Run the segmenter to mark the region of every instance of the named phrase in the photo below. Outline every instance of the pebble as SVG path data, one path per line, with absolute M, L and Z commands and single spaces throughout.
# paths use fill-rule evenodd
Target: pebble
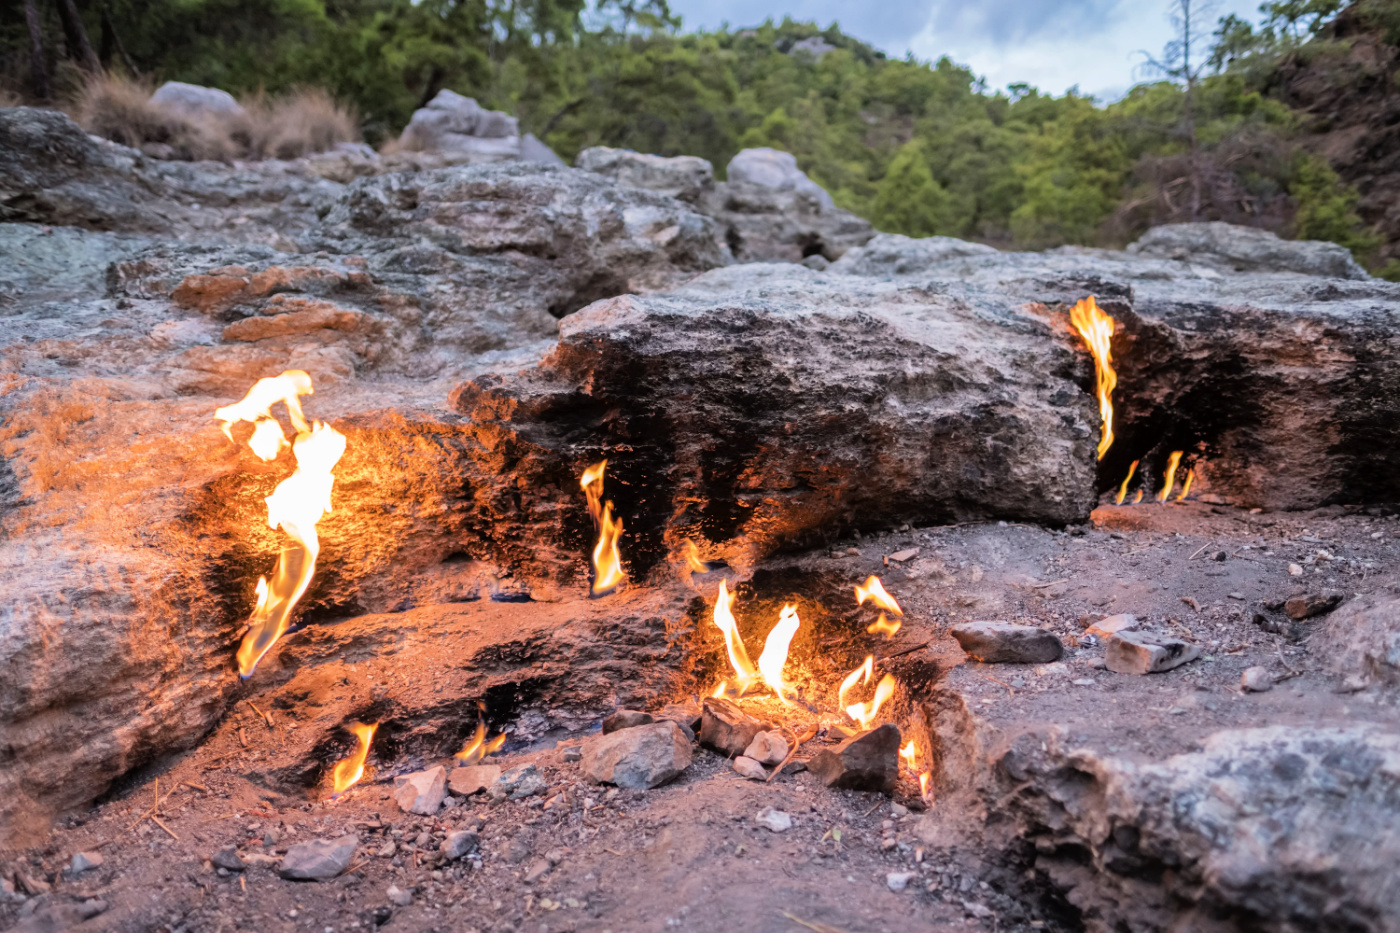
M 446 793 L 447 779 L 446 768 L 439 766 L 429 770 L 396 777 L 393 797 L 400 809 L 407 813 L 430 816 L 436 814 Z
M 85 871 L 100 867 L 104 862 L 104 858 L 99 852 L 90 851 L 88 852 L 80 852 L 73 855 L 70 865 L 70 874 L 77 875 Z
M 565 763 L 574 763 L 582 760 L 582 750 L 580 746 L 566 746 L 563 750 L 562 758 Z
M 755 823 L 775 833 L 781 833 L 790 829 L 793 823 L 792 817 L 788 813 L 769 807 L 765 807 L 755 816 Z
M 1288 573 L 1292 576 L 1302 576 L 1304 572 L 1302 567 L 1295 563 L 1290 563 L 1288 566 Z
M 738 756 L 733 761 L 732 769 L 746 779 L 757 781 L 766 781 L 768 776 L 764 768 L 758 761 L 746 756 Z
M 241 872 L 246 868 L 243 860 L 238 856 L 235 845 L 228 845 L 219 849 L 210 859 L 212 866 L 231 872 Z
M 544 792 L 547 788 L 547 783 L 533 762 L 511 768 L 503 773 L 489 788 L 490 796 L 498 801 L 508 798 L 518 800 Z
M 439 847 L 443 857 L 450 861 L 456 860 L 477 849 L 479 845 L 479 838 L 476 832 L 468 830 L 458 830 L 448 834 Z
M 891 872 L 886 875 L 886 883 L 888 888 L 893 892 L 900 892 L 904 891 L 915 876 L 915 872 Z
M 1108 670 L 1122 674 L 1148 674 L 1171 670 L 1199 657 L 1201 653 L 1198 646 L 1181 640 L 1150 632 L 1124 631 L 1110 638 L 1106 646 L 1105 661 Z
M 346 870 L 352 861 L 358 842 L 355 836 L 347 835 L 334 840 L 316 840 L 291 846 L 282 860 L 279 872 L 280 877 L 292 880 L 326 880 L 336 877 Z
M 1269 691 L 1274 685 L 1274 679 L 1267 669 L 1261 666 L 1252 666 L 1243 671 L 1241 678 L 1241 687 L 1247 692 L 1259 693 Z
M 547 859 L 541 858 L 533 861 L 529 867 L 523 879 L 525 884 L 533 884 L 549 872 L 552 866 Z
M 391 885 L 386 892 L 387 899 L 393 904 L 400 907 L 407 907 L 411 905 L 413 901 L 413 896 L 411 892 L 400 888 L 396 885 Z
M 779 764 L 786 758 L 789 752 L 789 747 L 786 738 L 778 731 L 762 731 L 756 734 L 744 752 L 744 756 L 751 759 L 760 764 L 771 766 Z

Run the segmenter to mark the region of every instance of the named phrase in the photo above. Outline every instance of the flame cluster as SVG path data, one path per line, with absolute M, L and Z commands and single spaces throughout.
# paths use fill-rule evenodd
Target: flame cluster
M 864 605 L 868 600 L 881 610 L 876 622 L 867 627 L 867 634 L 883 634 L 887 639 L 892 637 L 901 629 L 903 613 L 897 602 L 885 589 L 879 577 L 871 574 L 864 584 L 855 586 L 855 596 L 858 605 Z M 886 611 L 896 616 L 894 622 L 887 619 Z
M 623 531 L 622 521 L 613 517 L 613 503 L 603 501 L 603 486 L 607 460 L 605 459 L 585 469 L 580 478 L 580 485 L 586 496 L 589 512 L 597 530 L 597 541 L 592 554 L 592 563 L 594 574 L 591 593 L 595 596 L 607 595 L 627 580 L 622 568 L 618 546 L 618 541 Z
M 1163 484 L 1156 496 L 1157 501 L 1164 503 L 1173 498 L 1171 494 L 1174 490 L 1184 451 L 1178 450 L 1170 453 L 1166 467 Z M 1122 505 L 1127 495 L 1128 489 L 1137 471 L 1140 461 L 1134 460 L 1130 465 L 1128 472 L 1119 488 L 1115 498 L 1115 505 Z M 1189 494 L 1195 478 L 1195 470 L 1193 465 L 1188 468 L 1180 489 L 1174 497 L 1174 501 L 1183 501 Z M 1144 496 L 1144 490 L 1139 487 L 1132 504 L 1140 503 Z
M 732 679 L 721 681 L 713 695 L 718 697 L 727 695 L 742 696 L 760 684 L 766 685 L 785 703 L 792 688 L 783 675 L 792 640 L 801 625 L 796 607 L 790 604 L 783 606 L 778 621 L 769 632 L 756 666 L 751 662 L 737 627 L 737 623 L 732 611 L 735 595 L 729 592 L 726 582 L 721 580 L 712 617 L 714 622 L 724 636 L 728 657 L 733 673 Z

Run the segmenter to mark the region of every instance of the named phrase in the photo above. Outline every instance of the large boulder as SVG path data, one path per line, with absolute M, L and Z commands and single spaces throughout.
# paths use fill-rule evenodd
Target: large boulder
M 1238 272 L 1290 272 L 1336 278 L 1363 280 L 1369 277 L 1347 248 L 1332 242 L 1283 240 L 1272 232 L 1220 222 L 1205 222 L 1164 225 L 1149 229 L 1139 240 L 1127 247 L 1127 252 L 1138 255 L 1181 260 Z
M 522 156 L 522 142 L 516 118 L 502 112 L 484 109 L 474 100 L 444 88 L 424 107 L 415 111 L 400 137 L 400 143 L 405 149 L 438 153 L 472 163 L 520 160 Z M 533 144 L 530 151 L 538 157 L 537 147 Z
M 727 166 L 726 179 L 732 183 L 773 190 L 802 192 L 811 195 L 822 209 L 829 210 L 835 206 L 830 194 L 809 178 L 797 165 L 795 156 L 790 153 L 766 147 L 743 149 L 733 157 Z
M 232 95 L 220 89 L 167 80 L 152 95 L 149 102 L 155 107 L 189 119 L 216 119 L 241 116 L 245 111 Z
M 605 176 L 620 184 L 655 191 L 693 203 L 714 186 L 713 167 L 707 160 L 692 156 L 666 157 L 600 146 L 583 149 L 575 160 L 578 168 Z

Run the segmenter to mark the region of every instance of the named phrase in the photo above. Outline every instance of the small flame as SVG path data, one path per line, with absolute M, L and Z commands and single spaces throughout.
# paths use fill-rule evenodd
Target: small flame
M 837 704 L 840 709 L 846 707 L 846 697 L 850 690 L 858 683 L 867 683 L 873 674 L 873 656 L 868 655 L 862 665 L 851 672 L 843 681 L 838 690 L 838 699 Z
M 285 406 L 297 435 L 291 447 L 298 466 L 266 499 L 269 527 L 284 529 L 293 543 L 281 551 L 272 578 L 260 577 L 255 608 L 249 620 L 249 629 L 237 653 L 240 675 L 249 678 L 264 655 L 290 628 L 292 612 L 305 592 L 314 573 L 320 546 L 316 526 L 322 516 L 331 512 L 332 471 L 346 450 L 346 437 L 324 423 L 307 424 L 298 397 L 313 392 L 309 374 L 294 370 L 259 380 L 241 402 L 217 409 L 214 416 L 223 423 L 223 432 L 232 440 L 232 425 L 243 420 L 255 425 L 248 446 L 263 460 L 273 460 L 287 443 L 279 423 L 270 416 L 271 406 L 281 401 Z
M 594 577 L 592 592 L 595 596 L 605 595 L 620 586 L 627 579 L 621 565 L 618 542 L 623 530 L 622 520 L 613 518 L 611 502 L 602 502 L 603 480 L 608 460 L 604 459 L 584 471 L 580 479 L 580 486 L 585 491 L 589 511 L 598 529 L 598 539 L 592 554 Z
M 1166 472 L 1164 485 L 1157 497 L 1158 501 L 1165 502 L 1169 496 L 1174 485 L 1175 475 L 1184 451 L 1175 451 L 1170 454 Z
M 912 772 L 917 773 L 917 749 L 915 741 L 912 737 L 899 751 L 900 756 L 903 760 L 906 767 Z
M 1119 489 L 1115 502 L 1116 505 L 1121 505 L 1127 493 L 1128 486 L 1132 479 L 1138 466 L 1140 461 L 1134 460 L 1131 464 L 1128 473 Z
M 887 619 L 886 615 L 882 612 L 879 616 L 876 622 L 867 627 L 867 632 L 871 634 L 882 634 L 888 639 L 892 638 L 902 627 L 902 622 L 898 619 L 891 621 Z
M 487 742 L 486 737 L 487 731 L 484 722 L 479 722 L 476 730 L 472 737 L 454 757 L 460 761 L 462 766 L 475 765 L 488 755 L 498 750 L 504 743 L 506 736 L 503 732 Z
M 693 541 L 687 538 L 684 542 L 687 568 L 691 573 L 709 573 L 709 567 L 707 563 L 701 559 L 699 551 Z
M 877 607 L 892 613 L 897 617 L 892 623 L 882 610 L 877 621 L 868 626 L 867 632 L 871 634 L 882 634 L 891 639 L 900 629 L 902 624 L 899 620 L 903 615 L 902 610 L 894 599 L 885 589 L 879 577 L 871 574 L 863 585 L 857 585 L 854 590 L 858 605 L 862 605 L 868 600 L 874 602 Z
M 1140 504 L 1144 496 L 1144 490 L 1140 488 L 1136 492 L 1136 494 L 1133 500 L 1133 504 Z
M 873 699 L 868 703 L 855 703 L 845 708 L 847 715 L 860 724 L 862 730 L 870 729 L 882 704 L 894 693 L 896 683 L 892 675 L 886 673 L 877 685 Z
M 778 623 L 770 630 L 757 663 L 758 670 L 764 681 L 778 696 L 780 700 L 786 701 L 785 692 L 792 688 L 782 677 L 792 639 L 800 625 L 796 607 L 789 604 L 783 607 Z
M 735 673 L 734 689 L 737 695 L 741 695 L 760 680 L 760 676 L 751 663 L 737 629 L 737 624 L 732 612 L 732 606 L 735 596 L 728 591 L 726 583 L 723 579 L 720 583 L 713 615 L 714 624 L 720 629 L 724 636 L 730 663 Z M 722 681 L 714 696 L 719 697 L 724 695 L 727 685 Z
M 1177 501 L 1184 500 L 1188 495 L 1194 479 L 1194 468 L 1190 468 L 1183 484 L 1182 488 L 1176 498 Z
M 919 778 L 921 797 L 927 802 L 930 797 L 930 792 L 931 772 L 925 771 L 919 774 Z
M 1071 323 L 1084 339 L 1095 361 L 1097 392 L 1101 412 L 1102 434 L 1097 449 L 1097 458 L 1101 460 L 1114 441 L 1113 424 L 1113 411 L 1111 394 L 1116 385 L 1117 376 L 1112 364 L 1111 341 L 1115 328 L 1114 320 L 1098 308 L 1094 295 L 1076 303 L 1070 314 Z
M 334 792 L 334 796 L 338 796 L 355 784 L 364 776 L 365 764 L 373 737 L 377 729 L 377 724 L 350 723 L 346 728 L 357 737 L 358 743 L 355 751 L 348 757 L 337 763 L 332 773 Z

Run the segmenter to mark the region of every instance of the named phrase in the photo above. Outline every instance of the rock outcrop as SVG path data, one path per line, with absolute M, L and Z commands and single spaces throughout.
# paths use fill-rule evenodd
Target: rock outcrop
M 175 81 L 166 81 L 152 95 L 149 103 L 158 108 L 191 119 L 215 118 L 242 115 L 244 110 L 234 97 L 225 90 Z
M 1162 225 L 1151 229 L 1126 249 L 1131 254 L 1191 262 L 1221 271 L 1294 273 L 1333 278 L 1363 280 L 1370 278 L 1344 246 L 1329 242 L 1283 240 L 1272 232 L 1219 222 Z
M 693 203 L 714 186 L 713 167 L 707 160 L 691 156 L 665 157 L 606 147 L 593 147 L 581 151 L 575 161 L 578 168 L 608 177 L 619 184 L 655 191 Z
M 444 88 L 424 107 L 415 111 L 400 137 L 400 146 L 411 151 L 424 151 L 441 155 L 452 162 L 469 164 L 522 161 L 562 166 L 564 162 L 542 142 L 531 134 L 520 135 L 517 119 L 503 112 L 484 109 L 474 100 Z
M 765 147 L 742 150 L 733 157 L 727 166 L 726 177 L 730 183 L 780 191 L 794 191 L 810 195 L 824 211 L 834 209 L 835 205 L 831 195 L 808 177 L 797 165 L 795 156 L 790 153 Z

